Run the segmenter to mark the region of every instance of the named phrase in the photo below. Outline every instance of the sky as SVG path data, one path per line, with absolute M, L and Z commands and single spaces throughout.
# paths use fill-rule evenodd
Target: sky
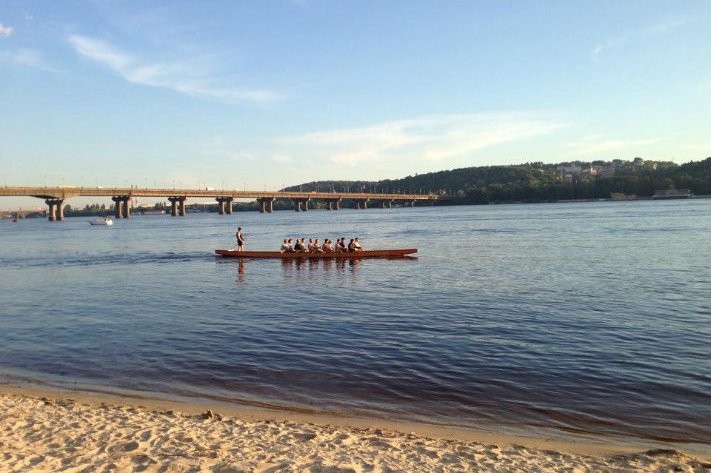
M 574 0 L 391 0 L 134 1 L 122 0 L 3 0 L 0 4 L 0 186 L 43 185 L 174 187 L 273 190 L 315 180 L 380 180 L 462 167 L 598 159 L 698 161 L 711 155 L 711 2 L 707 0 Z

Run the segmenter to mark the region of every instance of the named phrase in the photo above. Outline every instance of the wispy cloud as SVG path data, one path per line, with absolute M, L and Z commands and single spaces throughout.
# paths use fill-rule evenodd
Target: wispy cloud
M 36 50 L 23 48 L 9 51 L 0 50 L 0 65 L 27 67 L 50 72 L 56 72 L 58 71 L 47 63 L 40 52 Z
M 572 149 L 576 153 L 582 155 L 593 155 L 606 153 L 612 151 L 619 151 L 628 150 L 633 153 L 641 151 L 640 148 L 653 144 L 660 140 L 654 138 L 625 140 L 619 139 L 609 138 L 601 134 L 591 134 L 583 137 L 575 141 L 568 143 L 568 147 Z
M 228 142 L 228 140 L 221 136 L 214 136 L 203 142 L 199 143 L 194 146 L 196 153 L 204 156 L 214 162 L 220 163 L 225 162 L 233 163 L 234 162 L 255 161 L 257 158 L 251 152 L 235 147 Z
M 0 37 L 8 37 L 12 35 L 13 33 L 13 28 L 9 26 L 6 26 L 2 23 L 0 23 Z
M 482 149 L 509 142 L 551 133 L 565 125 L 557 120 L 542 114 L 528 113 L 493 113 L 489 114 L 464 114 L 429 116 L 381 123 L 359 128 L 323 131 L 287 138 L 285 143 L 297 152 L 301 148 L 315 159 L 322 158 L 335 165 L 355 166 L 367 163 L 385 163 L 394 161 L 425 162 L 443 162 L 447 160 L 467 156 Z
M 69 41 L 76 51 L 80 55 L 103 64 L 117 71 L 121 71 L 127 68 L 132 59 L 128 56 L 105 42 L 82 36 L 76 35 L 70 35 Z
M 101 40 L 80 35 L 72 35 L 67 39 L 76 52 L 83 57 L 103 65 L 117 73 L 129 82 L 142 85 L 163 88 L 198 97 L 231 103 L 245 102 L 264 103 L 278 100 L 281 96 L 274 91 L 222 85 L 225 81 L 213 76 L 213 71 L 199 64 L 199 58 L 173 62 L 150 62 Z
M 607 51 L 624 47 L 644 40 L 650 38 L 662 35 L 682 27 L 692 21 L 689 17 L 681 17 L 668 19 L 664 21 L 638 29 L 629 31 L 615 38 L 596 44 L 591 53 L 594 61 L 600 60 L 601 55 Z

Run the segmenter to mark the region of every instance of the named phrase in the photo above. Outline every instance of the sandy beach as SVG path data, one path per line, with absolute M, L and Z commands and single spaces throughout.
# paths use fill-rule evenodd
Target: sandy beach
M 708 458 L 697 458 L 672 450 L 629 451 L 623 448 L 479 434 L 469 434 L 443 429 L 407 431 L 407 426 L 384 423 L 382 428 L 375 427 L 372 420 L 359 425 L 357 420 L 300 418 L 296 415 L 248 411 L 222 412 L 200 406 L 167 401 L 122 398 L 92 394 L 33 391 L 4 385 L 0 390 L 0 470 L 12 472 L 88 471 L 195 472 L 276 472 L 280 471 L 333 472 L 357 472 L 572 471 L 608 471 L 612 472 L 647 471 L 709 472 L 711 465 Z

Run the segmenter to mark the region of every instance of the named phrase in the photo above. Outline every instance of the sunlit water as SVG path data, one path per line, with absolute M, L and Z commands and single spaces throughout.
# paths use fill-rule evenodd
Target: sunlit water
M 649 441 L 711 443 L 711 200 L 684 201 L 444 207 L 232 214 L 190 214 L 184 218 L 141 216 L 115 221 L 114 227 L 93 227 L 80 217 L 52 224 L 44 220 L 0 221 L 0 381 L 28 380 L 57 386 L 110 391 L 126 390 L 240 403 L 252 403 L 498 430 L 575 432 Z M 244 228 L 248 249 L 277 249 L 285 237 L 359 237 L 367 248 L 420 248 L 418 260 L 311 261 L 238 260 L 214 258 L 213 249 L 232 247 L 237 223 Z

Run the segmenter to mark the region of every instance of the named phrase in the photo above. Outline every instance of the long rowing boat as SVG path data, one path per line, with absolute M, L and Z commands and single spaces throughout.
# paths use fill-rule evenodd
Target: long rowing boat
M 252 258 L 276 258 L 287 259 L 312 258 L 325 259 L 334 258 L 338 259 L 383 258 L 402 258 L 417 252 L 417 249 L 398 249 L 376 250 L 365 250 L 350 252 L 291 252 L 269 251 L 239 251 L 232 249 L 216 249 L 214 254 L 227 257 Z

